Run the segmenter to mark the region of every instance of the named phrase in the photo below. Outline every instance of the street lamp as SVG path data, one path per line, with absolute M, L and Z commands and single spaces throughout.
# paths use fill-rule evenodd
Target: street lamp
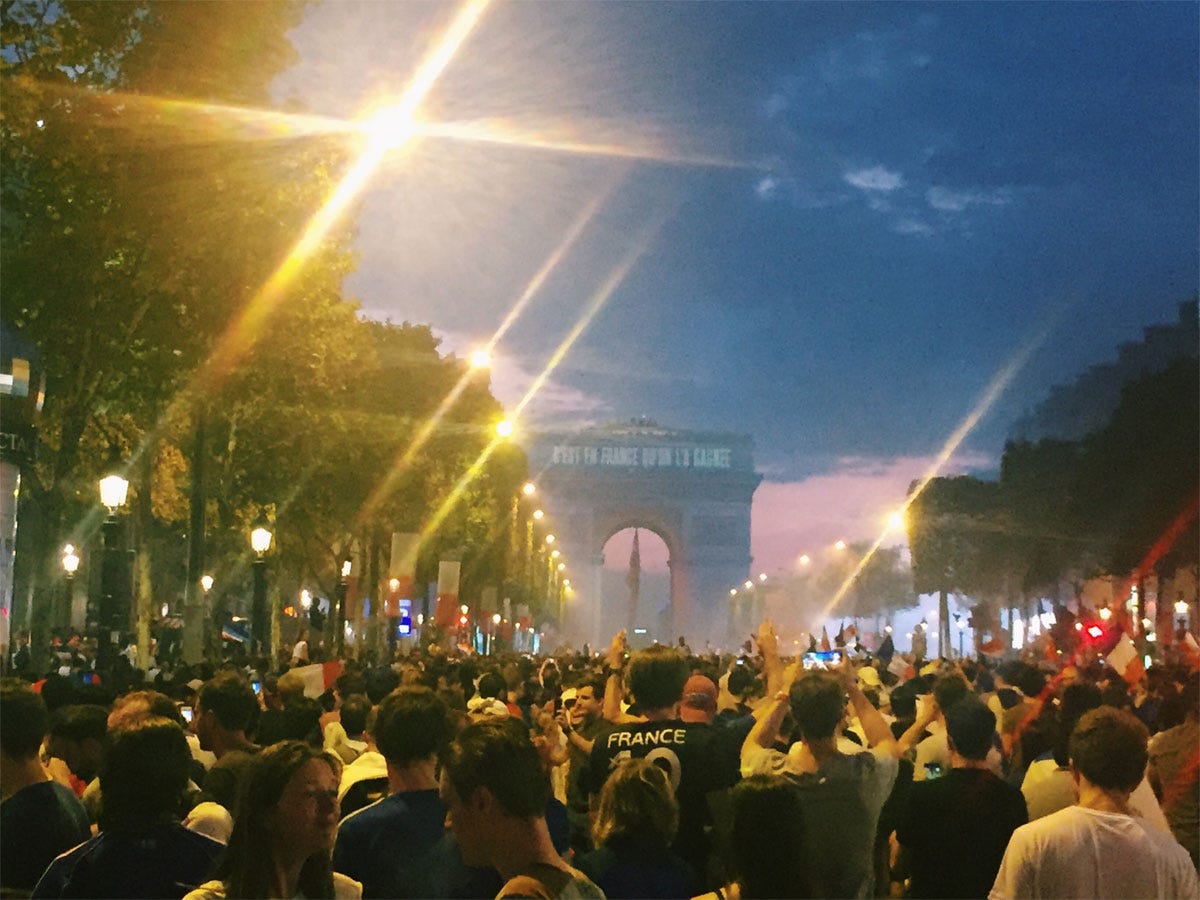
M 200 584 L 206 599 L 213 586 L 214 582 L 213 576 L 206 574 L 200 577 Z
M 964 656 L 964 633 L 968 623 L 963 619 L 959 613 L 955 613 L 954 617 L 959 631 L 959 657 L 961 660 Z
M 66 575 L 65 604 L 64 614 L 60 617 L 60 621 L 70 622 L 70 618 L 73 594 L 73 586 L 74 578 L 80 563 L 80 558 L 76 553 L 73 544 L 66 544 L 63 549 L 63 553 L 61 563 Z
M 125 570 L 122 557 L 121 530 L 116 514 L 127 502 L 129 481 L 118 473 L 112 473 L 99 481 L 100 500 L 109 512 L 102 526 L 103 550 L 101 568 L 101 589 L 99 603 L 88 611 L 87 631 L 97 639 L 97 670 L 108 670 L 114 650 L 114 645 L 127 621 L 128 610 L 126 604 L 129 592 L 124 578 Z
M 253 644 L 260 656 L 268 646 L 267 632 L 268 626 L 266 588 L 266 554 L 270 549 L 273 537 L 272 532 L 263 525 L 259 525 L 250 533 L 250 541 L 252 549 L 256 555 L 252 568 L 253 574 L 253 596 L 251 622 Z
M 523 486 L 522 491 L 525 496 L 533 496 L 536 492 L 536 485 L 531 481 L 527 481 Z
M 353 563 L 351 558 L 344 558 L 341 564 L 339 572 L 339 579 L 335 596 L 335 608 L 333 618 L 335 627 L 333 637 L 335 653 L 340 657 L 344 647 L 345 637 L 346 605 L 348 594 L 348 582 L 352 572 Z
M 845 550 L 848 547 L 845 541 L 840 539 L 834 544 L 834 548 L 839 551 Z

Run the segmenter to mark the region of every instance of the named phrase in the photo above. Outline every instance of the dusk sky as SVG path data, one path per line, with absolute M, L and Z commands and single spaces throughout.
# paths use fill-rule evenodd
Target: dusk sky
M 359 266 L 345 287 L 371 317 L 427 323 L 459 354 L 487 341 L 538 271 L 591 206 L 597 210 L 495 350 L 494 392 L 511 409 L 622 263 L 629 268 L 518 423 L 523 429 L 601 423 L 645 415 L 666 426 L 751 434 L 764 481 L 755 497 L 754 569 L 788 569 L 798 554 L 839 538 L 871 539 L 1007 362 L 1032 348 L 1020 371 L 962 444 L 946 472 L 994 472 L 1009 428 L 1020 414 L 1154 323 L 1171 322 L 1200 282 L 1198 9 L 1195 3 L 888 4 L 884 3 L 494 3 L 417 112 L 422 122 L 455 127 L 484 119 L 526 139 L 621 148 L 623 156 L 425 137 L 394 153 L 376 175 L 357 213 Z M 293 37 L 301 61 L 277 81 L 277 97 L 320 113 L 347 117 L 399 96 L 422 56 L 458 8 L 453 3 L 326 3 L 315 5 Z

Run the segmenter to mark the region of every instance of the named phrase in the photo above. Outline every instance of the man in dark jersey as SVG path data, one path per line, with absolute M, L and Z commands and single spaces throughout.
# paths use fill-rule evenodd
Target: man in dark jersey
M 596 739 L 590 757 L 584 784 L 589 795 L 597 794 L 610 773 L 625 759 L 646 758 L 665 770 L 674 786 L 680 809 L 680 825 L 673 849 L 703 875 L 713 851 L 707 830 L 711 823 L 708 794 L 731 787 L 739 779 L 739 743 L 736 733 L 705 723 L 683 721 L 679 714 L 683 690 L 690 673 L 687 660 L 673 648 L 657 645 L 633 654 L 628 665 L 628 684 L 643 721 L 623 721 Z M 615 679 L 610 678 L 609 690 L 614 689 Z
M 49 777 L 39 760 L 39 751 L 47 730 L 49 717 L 44 700 L 20 679 L 7 678 L 0 682 L 0 840 L 0 894 L 30 893 L 46 867 L 59 855 L 91 837 L 87 813 L 73 792 Z

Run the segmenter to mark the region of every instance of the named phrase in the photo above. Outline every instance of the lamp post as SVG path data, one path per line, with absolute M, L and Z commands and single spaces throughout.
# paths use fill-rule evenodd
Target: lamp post
M 958 629 L 959 645 L 959 658 L 964 659 L 964 636 L 967 625 L 966 621 L 962 619 L 961 614 L 956 612 L 954 615 L 955 622 Z
M 268 646 L 268 628 L 266 588 L 266 563 L 265 556 L 271 547 L 273 536 L 271 531 L 263 525 L 259 525 L 251 532 L 250 539 L 252 549 L 256 555 L 253 565 L 253 592 L 251 621 L 252 635 L 252 647 L 261 655 Z
M 73 594 L 73 585 L 76 572 L 80 563 L 80 558 L 76 553 L 73 544 L 66 544 L 63 549 L 63 553 L 61 563 L 66 576 L 65 595 L 65 609 L 59 618 L 61 622 L 70 623 Z
M 347 558 L 342 561 L 339 574 L 339 579 L 335 599 L 336 609 L 333 616 L 335 632 L 333 638 L 335 653 L 340 658 L 344 647 L 345 638 L 346 604 L 348 592 L 348 581 L 351 575 L 353 564 L 351 558 Z
M 95 620 L 89 613 L 88 631 L 97 641 L 96 668 L 105 672 L 110 668 L 115 642 L 119 637 L 128 612 L 124 602 L 128 592 L 123 580 L 124 567 L 122 557 L 120 525 L 116 516 L 117 512 L 127 502 L 129 481 L 115 472 L 100 480 L 99 487 L 101 501 L 108 511 L 108 515 L 102 526 L 103 548 L 101 570 L 101 591 L 99 601 L 95 608 Z

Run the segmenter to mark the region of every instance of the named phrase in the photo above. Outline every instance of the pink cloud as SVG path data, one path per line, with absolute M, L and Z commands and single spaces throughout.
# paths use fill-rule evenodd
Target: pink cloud
M 814 558 L 837 541 L 874 541 L 884 531 L 887 514 L 902 506 L 911 483 L 927 474 L 935 461 L 930 457 L 900 457 L 892 459 L 843 458 L 835 471 L 796 482 L 763 482 L 756 492 L 752 509 L 752 550 L 755 570 L 770 573 L 793 570 L 800 555 L 806 553 Z M 941 475 L 961 474 L 971 467 L 985 465 L 991 461 L 982 457 L 955 458 L 940 470 Z M 888 537 L 888 543 L 904 543 L 903 534 Z

